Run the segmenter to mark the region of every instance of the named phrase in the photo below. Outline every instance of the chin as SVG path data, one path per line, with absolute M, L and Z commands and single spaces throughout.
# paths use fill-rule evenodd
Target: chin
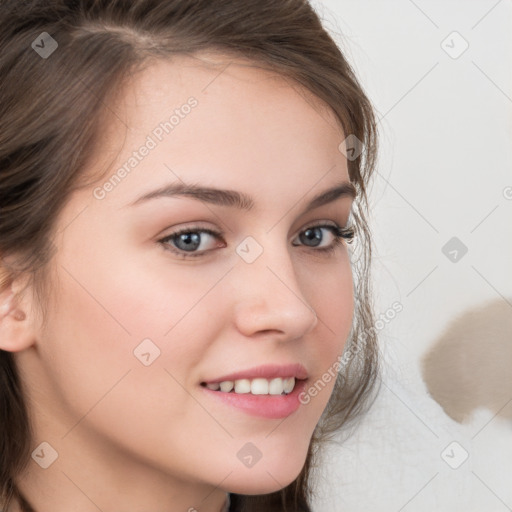
M 280 464 L 262 466 L 257 469 L 257 466 L 247 470 L 234 472 L 230 476 L 225 484 L 229 487 L 229 491 L 237 494 L 252 495 L 259 495 L 268 494 L 279 491 L 293 482 L 299 475 L 304 465 L 305 460 L 295 461 L 286 460 L 286 456 L 284 456 Z

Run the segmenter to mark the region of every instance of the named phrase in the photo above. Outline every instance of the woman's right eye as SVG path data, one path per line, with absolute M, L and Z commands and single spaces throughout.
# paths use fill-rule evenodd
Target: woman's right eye
M 211 238 L 222 239 L 223 233 L 204 228 L 186 228 L 180 230 L 165 237 L 159 241 L 163 246 L 165 250 L 168 250 L 183 258 L 196 257 L 203 255 L 213 249 L 205 249 L 203 245 L 207 245 L 207 240 L 205 243 L 205 238 Z

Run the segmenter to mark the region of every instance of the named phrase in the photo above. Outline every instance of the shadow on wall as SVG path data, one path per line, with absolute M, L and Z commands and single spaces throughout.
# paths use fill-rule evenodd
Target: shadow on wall
M 475 409 L 483 407 L 504 418 L 512 420 L 512 306 L 502 298 L 468 311 L 456 317 L 421 360 L 422 377 L 432 398 L 437 401 L 451 418 L 460 423 L 468 421 Z

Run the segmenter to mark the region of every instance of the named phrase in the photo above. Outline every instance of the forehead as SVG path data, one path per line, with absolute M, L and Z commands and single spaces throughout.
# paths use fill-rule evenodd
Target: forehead
M 166 59 L 149 59 L 128 83 L 128 87 L 123 92 L 125 106 L 130 108 L 154 104 L 171 103 L 181 98 L 184 94 L 193 95 L 199 99 L 213 98 L 217 101 L 224 99 L 230 102 L 255 102 L 263 97 L 284 103 L 290 107 L 294 104 L 307 102 L 314 114 L 321 116 L 328 122 L 336 126 L 337 120 L 328 105 L 306 88 L 291 78 L 268 68 L 265 64 L 242 58 L 204 52 L 195 56 L 177 56 Z
M 220 181 L 227 186 L 238 187 L 241 181 L 258 178 L 260 185 L 272 185 L 272 181 L 305 179 L 310 183 L 336 166 L 336 175 L 333 180 L 348 176 L 346 160 L 337 148 L 344 137 L 335 115 L 325 103 L 295 82 L 249 61 L 212 54 L 199 57 L 176 57 L 171 60 L 152 60 L 127 83 L 109 107 L 110 115 L 98 154 L 111 173 L 127 162 L 134 153 L 151 139 L 153 148 L 137 165 L 136 172 L 130 172 L 130 184 L 139 191 L 152 174 L 175 179 L 183 172 L 194 181 L 214 183 Z

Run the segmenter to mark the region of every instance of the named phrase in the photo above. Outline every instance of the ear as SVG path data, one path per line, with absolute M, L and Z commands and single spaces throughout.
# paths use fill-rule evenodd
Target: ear
M 12 281 L 7 276 L 7 271 L 0 267 L 0 283 L 2 286 L 0 289 L 0 349 L 10 352 L 18 352 L 26 349 L 34 344 L 35 338 L 29 314 L 29 305 L 27 300 L 21 298 L 21 285 L 20 281 Z

